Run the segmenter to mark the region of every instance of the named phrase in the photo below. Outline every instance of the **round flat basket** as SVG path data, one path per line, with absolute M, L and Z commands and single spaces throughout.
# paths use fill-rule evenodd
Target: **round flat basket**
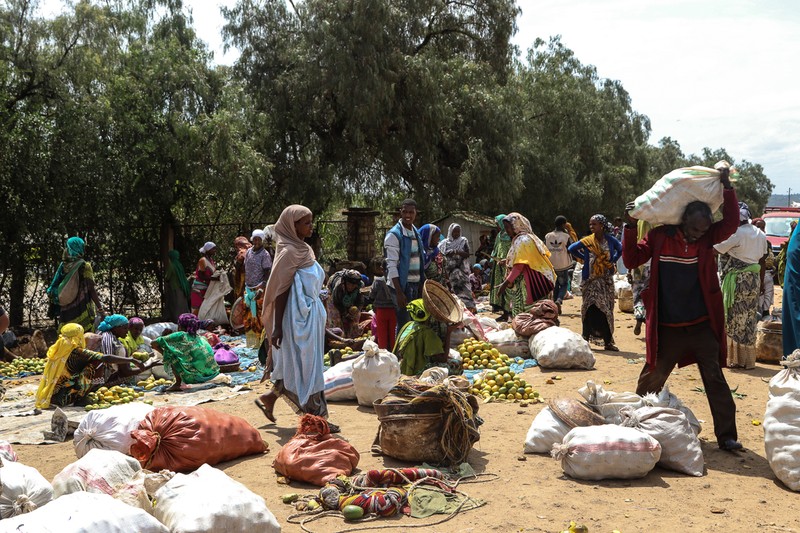
M 239 297 L 233 304 L 231 308 L 230 317 L 230 324 L 233 329 L 240 329 L 244 327 L 244 318 L 246 310 L 243 299 L 243 297 Z
M 451 324 L 455 324 L 463 321 L 463 313 L 456 297 L 449 292 L 444 286 L 432 280 L 426 280 L 423 286 L 422 294 L 426 310 L 437 320 Z
M 577 400 L 564 398 L 557 398 L 548 401 L 548 405 L 555 415 L 566 424 L 572 428 L 577 427 L 582 427 L 605 424 L 604 418 L 583 403 Z

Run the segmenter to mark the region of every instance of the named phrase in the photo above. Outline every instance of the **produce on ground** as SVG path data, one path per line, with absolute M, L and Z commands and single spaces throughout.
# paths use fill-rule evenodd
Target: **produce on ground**
M 113 405 L 125 404 L 135 401 L 142 401 L 143 403 L 152 404 L 152 399 L 140 400 L 144 395 L 144 392 L 136 392 L 133 388 L 117 386 L 111 387 L 101 387 L 95 391 L 89 393 L 87 397 L 88 404 L 84 408 L 88 411 L 107 408 Z
M 46 363 L 46 359 L 34 358 L 25 358 L 19 357 L 10 362 L 0 362 L 0 376 L 11 377 L 16 377 L 24 373 L 42 374 Z

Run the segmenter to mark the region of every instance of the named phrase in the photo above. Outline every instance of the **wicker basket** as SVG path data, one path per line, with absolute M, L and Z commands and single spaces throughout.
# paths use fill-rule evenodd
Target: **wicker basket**
M 444 286 L 432 280 L 426 280 L 423 286 L 422 294 L 426 310 L 437 320 L 451 324 L 455 324 L 463 321 L 463 313 L 456 297 L 449 292 Z
M 598 414 L 584 403 L 577 400 L 564 398 L 550 399 L 547 404 L 556 416 L 571 428 L 605 424 L 603 417 Z

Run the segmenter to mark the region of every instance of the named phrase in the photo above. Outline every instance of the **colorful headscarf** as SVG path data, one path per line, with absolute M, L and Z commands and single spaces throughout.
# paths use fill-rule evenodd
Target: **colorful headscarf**
M 98 331 L 102 332 L 106 332 L 110 331 L 114 328 L 119 326 L 128 325 L 129 321 L 124 315 L 118 314 L 111 315 L 107 315 L 103 320 L 98 326 Z
M 81 238 L 76 236 L 68 239 L 66 245 L 65 251 L 65 255 L 70 258 L 79 258 L 84 255 L 85 247 L 85 241 Z
M 506 241 L 507 242 L 511 240 L 510 236 L 508 234 L 505 229 L 503 222 L 506 217 L 505 213 L 495 216 L 495 222 L 499 229 L 497 236 L 498 240 Z
M 530 268 L 542 274 L 551 282 L 555 282 L 555 273 L 549 258 L 551 254 L 549 250 L 539 237 L 534 234 L 528 219 L 519 213 L 514 212 L 506 216 L 504 221 L 508 222 L 514 230 L 515 234 L 507 256 L 507 262 L 510 267 L 519 264 L 525 264 Z
M 605 233 L 611 233 L 613 229 L 610 223 L 604 215 L 600 214 L 596 214 L 590 217 L 590 222 L 596 222 L 602 225 Z
M 196 336 L 199 329 L 205 328 L 211 325 L 214 322 L 210 320 L 199 320 L 197 316 L 191 313 L 184 313 L 179 316 L 178 321 L 178 328 L 192 336 Z
M 739 204 L 739 221 L 742 222 L 750 220 L 751 214 L 748 204 L 744 202 L 740 201 Z
M 134 326 L 139 326 L 143 327 L 144 325 L 144 320 L 138 317 L 134 317 L 129 319 L 129 325 L 133 327 Z
M 432 243 L 433 235 L 438 232 L 441 234 L 441 230 L 438 226 L 431 224 L 426 224 L 419 228 L 420 237 L 426 249 L 424 255 L 424 267 L 428 266 L 432 260 L 436 258 L 439 253 L 438 242 Z
M 191 287 L 189 283 L 183 266 L 180 260 L 180 255 L 178 251 L 172 248 L 168 253 L 169 263 L 166 270 L 171 273 L 167 276 L 174 287 L 179 289 L 188 297 L 191 291 Z
M 204 254 L 208 253 L 211 250 L 216 248 L 216 246 L 214 242 L 208 241 L 199 249 L 199 253 Z
M 425 308 L 423 298 L 413 300 L 407 304 L 406 308 L 409 313 L 410 317 L 416 322 L 424 322 L 428 320 L 429 314 Z
M 66 362 L 73 349 L 85 349 L 85 340 L 83 326 L 73 323 L 68 323 L 63 326 L 55 343 L 48 349 L 45 367 L 36 396 L 36 408 L 45 409 L 49 407 L 54 388 L 58 381 L 66 373 Z

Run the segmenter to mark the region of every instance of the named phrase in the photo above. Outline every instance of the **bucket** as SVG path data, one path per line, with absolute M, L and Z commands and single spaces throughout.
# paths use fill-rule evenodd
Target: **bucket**
M 418 464 L 424 462 L 436 464 L 444 461 L 445 456 L 441 446 L 443 419 L 440 402 L 422 402 L 418 404 L 402 403 L 383 404 L 381 400 L 377 400 L 373 405 L 381 425 L 376 439 L 378 446 L 373 446 L 373 450 L 386 456 L 401 460 Z M 419 412 L 435 410 L 435 412 Z

